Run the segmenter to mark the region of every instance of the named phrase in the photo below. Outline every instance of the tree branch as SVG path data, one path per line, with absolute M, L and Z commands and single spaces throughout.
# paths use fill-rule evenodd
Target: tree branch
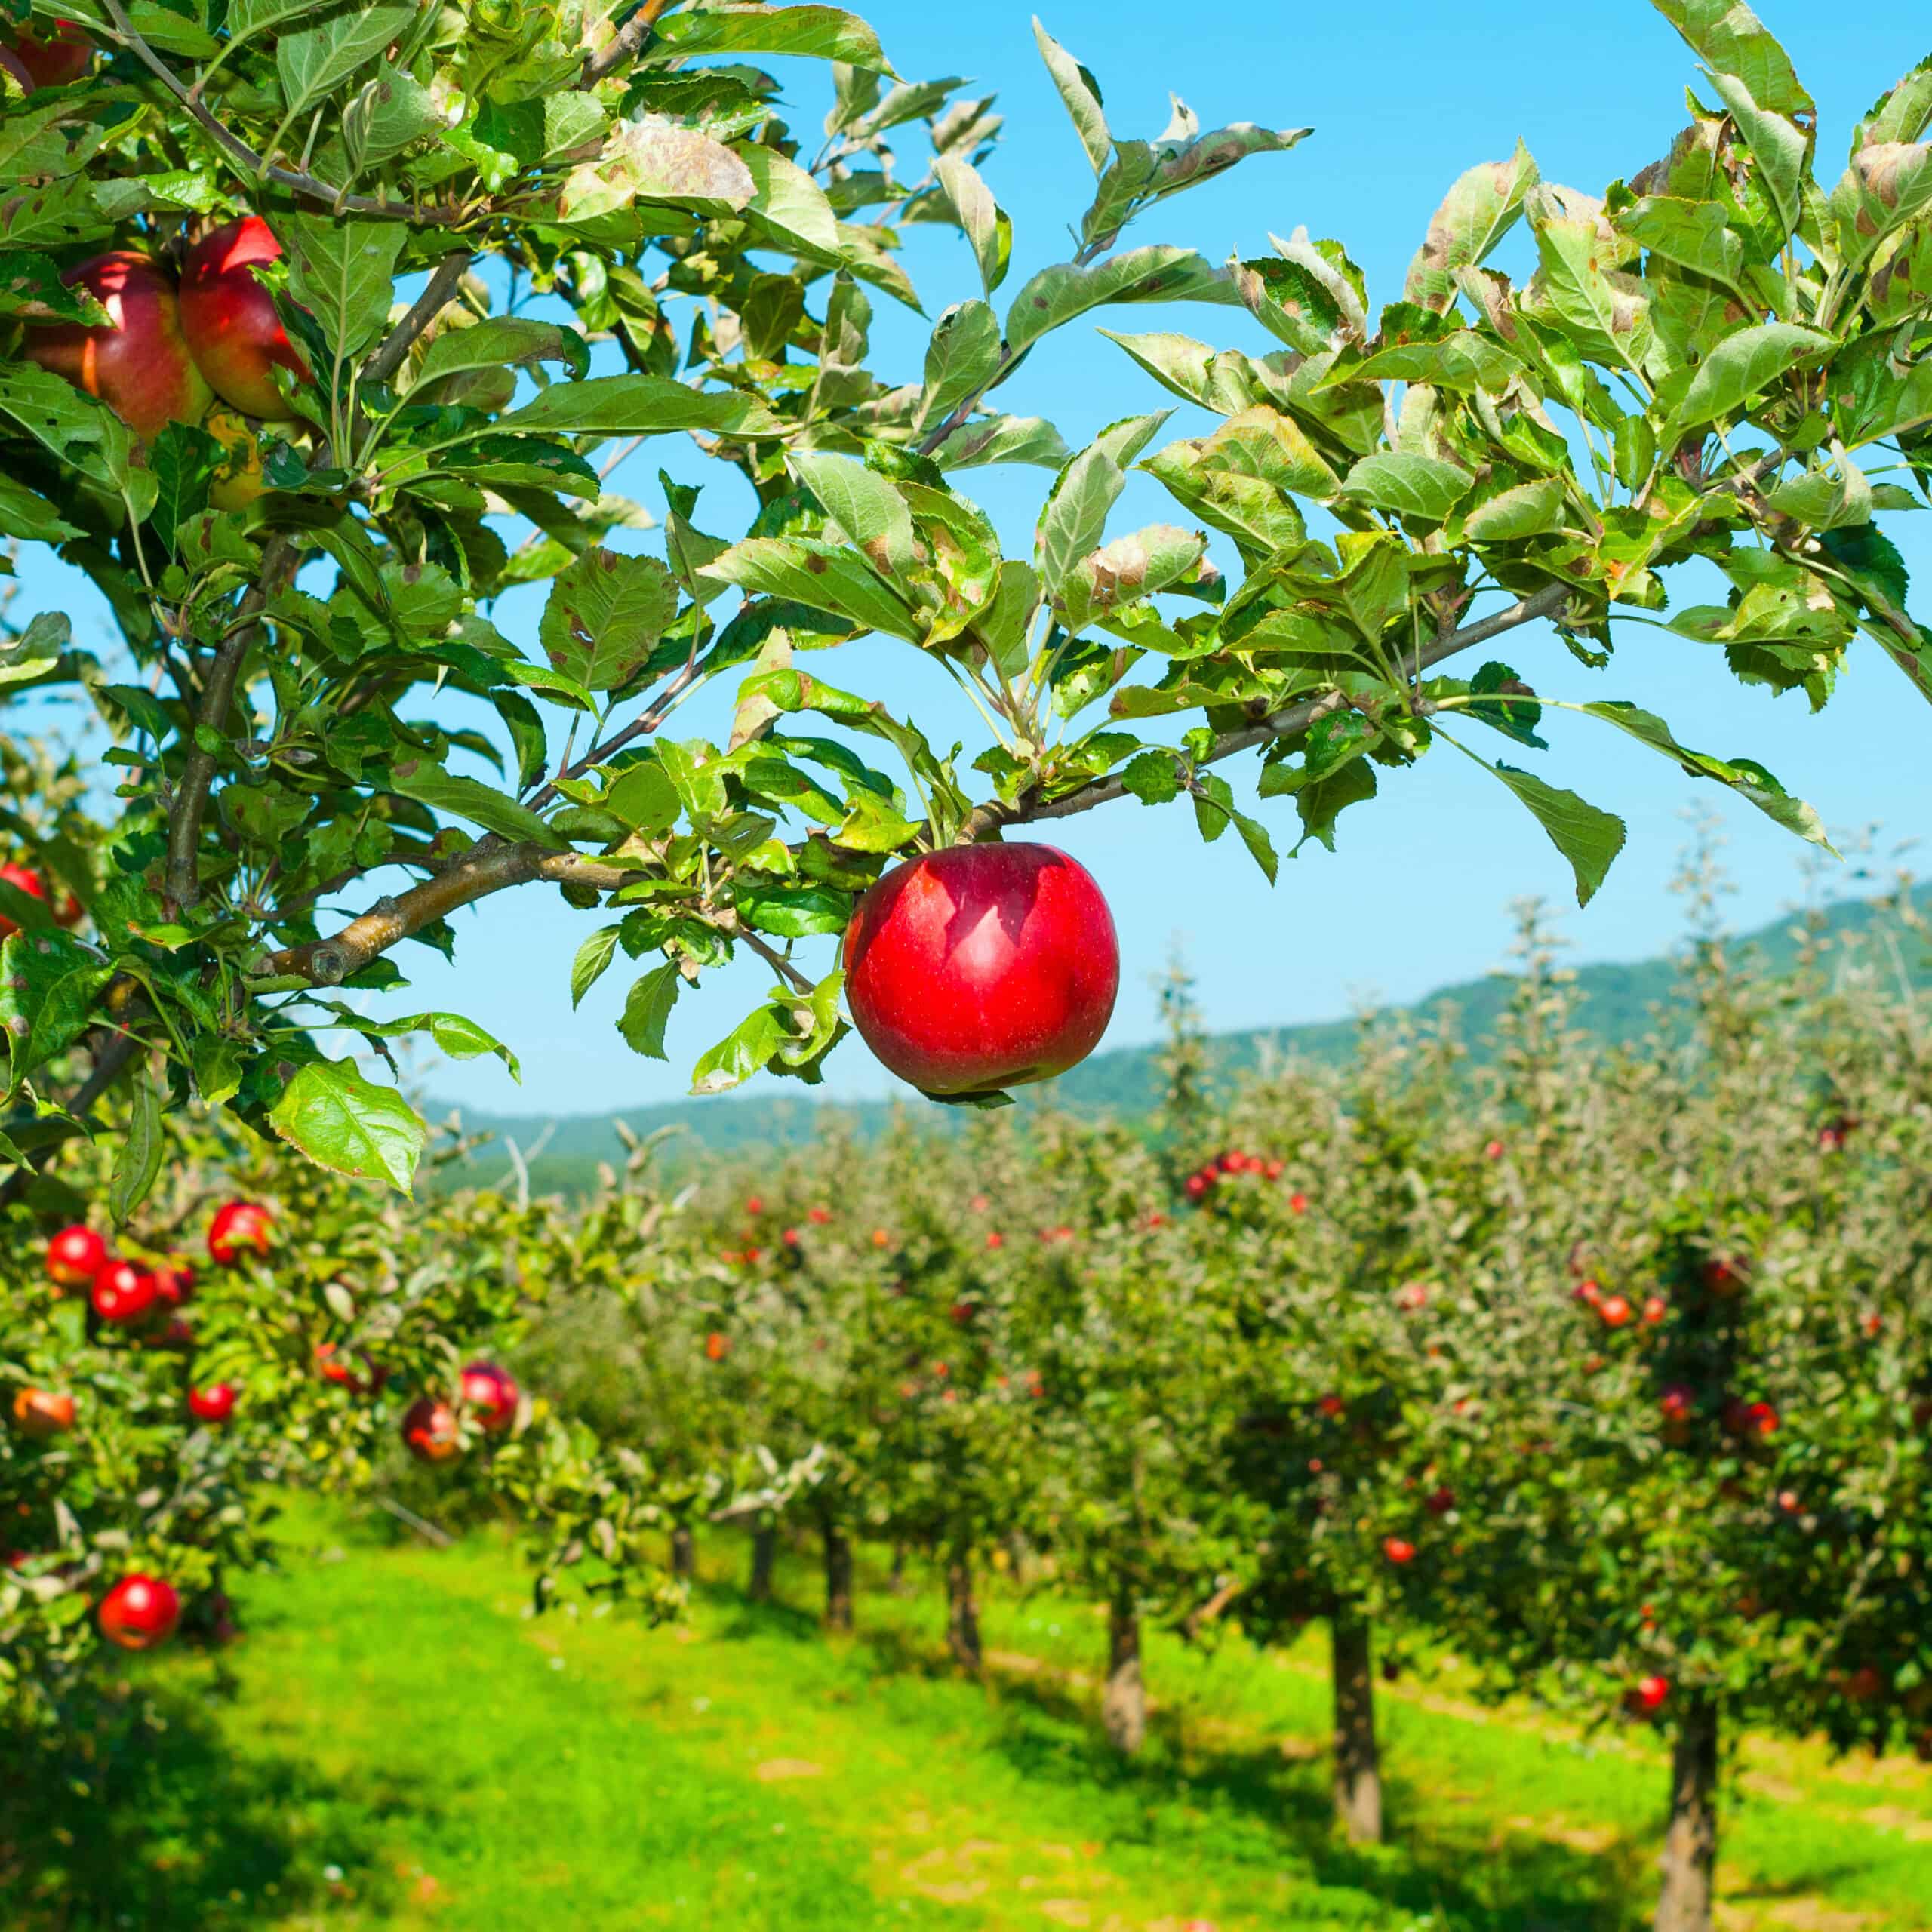
M 540 881 L 593 886 L 600 891 L 612 890 L 638 875 L 638 869 L 595 860 L 531 842 L 511 843 L 488 836 L 429 879 L 396 897 L 386 897 L 334 937 L 276 952 L 262 961 L 258 972 L 268 978 L 300 976 L 317 985 L 338 985 L 395 944 L 466 905 L 506 888 Z
M 509 843 L 488 836 L 432 878 L 395 897 L 386 897 L 336 935 L 269 954 L 257 967 L 260 977 L 300 977 L 318 986 L 340 984 L 392 946 L 457 909 L 508 888 L 540 881 L 611 891 L 641 875 L 638 869 L 530 843 Z M 1571 586 L 1555 583 L 1515 605 L 1437 639 L 1421 654 L 1426 666 L 1528 622 L 1556 614 L 1571 593 Z M 1003 824 L 1070 815 L 1124 795 L 1118 780 L 1109 778 L 1055 801 L 983 806 L 970 817 L 963 838 L 983 835 Z M 1291 734 L 1346 706 L 1344 694 L 1333 691 L 1218 741 L 1204 763 L 1218 760 L 1276 735 Z M 802 992 L 813 983 L 759 936 L 740 928 L 726 934 L 746 944 Z M 648 713 L 619 737 L 637 735 L 672 694 L 668 689 Z
M 218 734 L 226 723 L 234 700 L 242 663 L 259 633 L 259 614 L 295 562 L 297 553 L 291 540 L 278 535 L 265 548 L 258 580 L 247 593 L 237 614 L 237 622 L 220 645 L 208 672 L 183 776 L 170 812 L 164 894 L 174 912 L 195 905 L 199 897 L 198 849 L 203 814 L 220 755 L 205 749 L 199 741 L 202 727 Z
M 703 675 L 694 656 L 672 678 L 647 710 L 630 724 L 601 743 L 593 745 L 585 755 L 557 775 L 565 780 L 577 778 L 637 738 L 657 731 L 669 715 L 675 701 Z M 538 810 L 558 796 L 556 779 L 545 783 L 525 803 L 530 810 Z
M 441 262 L 417 300 L 366 363 L 361 373 L 364 381 L 386 384 L 393 378 L 414 342 L 451 299 L 472 260 L 472 251 L 466 245 L 453 249 Z
M 645 0 L 601 52 L 586 60 L 579 87 L 592 88 L 640 53 L 659 19 L 669 8 L 672 0 Z
M 961 826 L 958 843 L 972 842 L 1007 825 L 1071 817 L 1127 795 L 1118 775 L 1097 780 L 1051 801 L 1024 795 L 1012 804 L 995 801 L 975 809 Z M 1556 614 L 1571 594 L 1572 586 L 1555 582 L 1514 605 L 1438 638 L 1420 651 L 1414 661 L 1418 671 L 1525 623 Z M 1216 763 L 1275 737 L 1294 735 L 1349 706 L 1346 694 L 1337 688 L 1287 707 L 1251 726 L 1220 737 L 1198 764 Z
M 306 173 L 272 165 L 220 122 L 174 74 L 133 27 L 117 0 L 102 0 L 118 38 L 164 84 L 221 149 L 245 170 L 251 183 L 265 180 L 306 199 L 320 202 L 334 213 L 353 212 L 425 225 L 450 225 L 463 211 L 446 205 L 405 203 L 355 193 L 326 183 Z

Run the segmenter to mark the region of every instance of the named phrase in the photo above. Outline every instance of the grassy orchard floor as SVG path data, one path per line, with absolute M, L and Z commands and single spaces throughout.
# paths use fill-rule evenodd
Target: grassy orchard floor
M 937 1600 L 863 1592 L 858 1638 L 828 1643 L 808 1612 L 749 1609 L 737 1590 L 743 1546 L 720 1540 L 688 1628 L 651 1632 L 616 1619 L 525 1618 L 525 1584 L 512 1555 L 488 1537 L 439 1553 L 306 1512 L 290 1524 L 288 1570 L 245 1590 L 248 1638 L 216 1663 L 181 1654 L 151 1666 L 169 1727 L 97 1792 L 0 1787 L 0 1921 L 9 1932 L 215 1932 L 315 1927 L 489 1932 L 672 1926 L 712 1932 L 823 1932 L 1084 1926 L 1103 1932 L 1356 1927 L 1364 1932 L 1623 1932 L 1646 1914 L 1663 1780 L 1655 1753 L 1622 1742 L 1583 1748 L 1534 1719 L 1478 1712 L 1439 1685 L 1405 1684 L 1383 1699 L 1395 1845 L 1367 1854 L 1339 1845 L 1327 1830 L 1323 1658 L 1315 1642 L 1281 1660 L 1234 1644 L 1204 1659 L 1156 1638 L 1148 1663 L 1160 1706 L 1146 1755 L 1123 1768 L 1094 1735 L 1088 1679 L 1100 1627 L 1083 1607 L 991 1600 L 984 1618 L 992 1667 L 983 1688 L 943 1669 Z M 1884 1932 L 1932 1927 L 1932 1774 L 1901 1763 L 1830 1764 L 1820 1751 L 1753 1747 L 1726 1844 L 1727 1927 Z M 814 1578 L 800 1564 L 780 1570 L 781 1595 L 810 1605 Z

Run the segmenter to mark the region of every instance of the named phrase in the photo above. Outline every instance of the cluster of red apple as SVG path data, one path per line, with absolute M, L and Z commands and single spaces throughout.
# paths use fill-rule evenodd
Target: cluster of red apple
M 1224 1177 L 1250 1175 L 1277 1182 L 1284 1173 L 1284 1164 L 1281 1159 L 1266 1158 L 1237 1149 L 1223 1152 L 1187 1177 L 1183 1187 L 1188 1198 L 1198 1204 L 1205 1201 Z M 1290 1209 L 1298 1214 L 1306 1211 L 1306 1197 L 1298 1191 L 1290 1197 Z
M 60 1230 L 49 1243 L 45 1263 L 48 1278 L 60 1289 L 88 1289 L 94 1312 L 103 1321 L 131 1330 L 168 1318 L 162 1340 L 184 1344 L 192 1337 L 177 1311 L 192 1296 L 194 1269 L 179 1261 L 147 1267 L 112 1255 L 103 1236 L 83 1224 Z M 166 1580 L 137 1571 L 121 1578 L 104 1595 L 97 1613 L 100 1629 L 108 1641 L 130 1651 L 149 1649 L 167 1640 L 178 1624 L 181 1607 L 178 1592 Z M 217 1265 L 229 1266 L 245 1253 L 266 1254 L 272 1239 L 270 1212 L 259 1203 L 229 1202 L 218 1209 L 210 1225 L 207 1247 Z M 71 1394 L 26 1387 L 17 1393 L 12 1409 L 16 1425 L 26 1435 L 43 1438 L 63 1433 L 75 1423 L 78 1406 Z M 238 1393 L 232 1383 L 221 1383 L 188 1389 L 187 1407 L 196 1420 L 211 1425 L 226 1423 L 233 1414 Z
M 157 436 L 168 423 L 203 424 L 229 453 L 211 493 L 217 508 L 241 509 L 264 488 L 253 434 L 242 417 L 286 421 L 291 412 L 271 372 L 278 366 L 307 381 L 309 369 L 288 339 L 269 291 L 253 268 L 279 259 L 281 248 L 265 222 L 250 215 L 211 230 L 187 251 L 178 281 L 165 260 L 134 250 L 112 251 L 64 270 L 62 281 L 85 291 L 108 313 L 107 325 L 36 324 L 26 330 L 22 347 L 26 357 L 106 404 L 143 441 Z
M 180 1261 L 149 1266 L 113 1256 L 99 1232 L 78 1223 L 61 1230 L 49 1241 L 45 1258 L 46 1275 L 59 1289 L 87 1289 L 96 1316 L 114 1327 L 140 1331 L 167 1317 L 161 1341 L 189 1346 L 192 1334 L 177 1311 L 192 1296 L 195 1271 Z M 178 1593 L 166 1580 L 136 1572 L 121 1579 L 103 1598 L 97 1616 L 103 1636 L 121 1648 L 143 1651 L 163 1642 L 177 1626 L 180 1610 Z M 230 1266 L 246 1254 L 266 1257 L 273 1244 L 272 1216 L 262 1203 L 232 1201 L 219 1208 L 211 1222 L 206 1240 L 210 1258 L 219 1266 Z M 513 1377 L 495 1364 L 478 1361 L 466 1365 L 460 1375 L 460 1401 L 485 1435 L 499 1435 L 512 1426 L 521 1394 Z M 413 1456 L 433 1464 L 448 1461 L 460 1452 L 463 1437 L 457 1409 L 437 1397 L 423 1396 L 401 1418 L 401 1438 Z M 24 1435 L 45 1438 L 73 1427 L 78 1408 L 72 1394 L 29 1387 L 17 1392 L 12 1407 L 15 1424 Z M 361 1394 L 378 1393 L 388 1380 L 387 1371 L 361 1355 L 359 1369 L 345 1359 L 333 1343 L 324 1343 L 314 1352 L 317 1368 L 325 1380 Z M 188 1389 L 186 1406 L 195 1420 L 211 1426 L 228 1423 L 235 1412 L 239 1391 L 224 1382 Z
M 1573 1291 L 1573 1300 L 1595 1310 L 1605 1327 L 1615 1330 L 1628 1325 L 1636 1318 L 1645 1327 L 1660 1326 L 1668 1317 L 1670 1306 L 1666 1297 L 1655 1293 L 1644 1298 L 1639 1310 L 1624 1294 L 1614 1292 L 1606 1294 L 1595 1279 L 1585 1279 Z

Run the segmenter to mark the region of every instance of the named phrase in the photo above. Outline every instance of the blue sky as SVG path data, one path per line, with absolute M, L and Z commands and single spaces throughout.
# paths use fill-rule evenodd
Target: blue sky
M 1189 9 L 1145 0 L 1060 0 L 1045 24 L 1099 75 L 1116 134 L 1159 134 L 1176 91 L 1209 127 L 1236 119 L 1316 129 L 1291 154 L 1262 158 L 1154 211 L 1128 238 L 1265 254 L 1269 230 L 1340 238 L 1367 272 L 1373 302 L 1391 300 L 1442 192 L 1463 168 L 1527 141 L 1546 178 L 1595 192 L 1657 158 L 1681 123 L 1694 59 L 1644 0 L 1491 0 L 1481 11 L 1393 0 L 1370 9 L 1292 9 L 1246 0 Z M 1382 798 L 1343 818 L 1337 854 L 1306 849 L 1271 889 L 1234 838 L 1202 846 L 1189 811 L 1121 803 L 1055 826 L 1051 835 L 1100 879 L 1121 929 L 1124 986 L 1109 1044 L 1143 1041 L 1156 1030 L 1149 983 L 1178 940 L 1217 1029 L 1331 1017 L 1363 998 L 1402 1000 L 1499 964 L 1509 941 L 1509 900 L 1532 893 L 1566 905 L 1576 960 L 1640 957 L 1671 942 L 1681 912 L 1667 891 L 1693 803 L 1722 809 L 1743 925 L 1772 918 L 1799 892 L 1797 842 L 1712 785 L 1697 785 L 1604 727 L 1555 716 L 1549 754 L 1509 755 L 1627 819 L 1629 843 L 1592 906 L 1576 911 L 1567 868 L 1503 788 L 1445 747 L 1409 773 L 1384 773 Z M 714 977 L 674 1016 L 668 1066 L 632 1055 L 614 1029 L 627 977 L 615 968 L 572 1014 L 567 986 L 571 955 L 597 920 L 529 888 L 460 915 L 457 971 L 415 946 L 396 955 L 415 985 L 400 1001 L 469 1012 L 521 1055 L 521 1091 L 495 1060 L 417 1068 L 434 1096 L 496 1111 L 572 1112 L 640 1105 L 684 1093 L 691 1062 L 760 995 L 769 976 L 753 961 Z M 1848 838 L 1878 825 L 1885 850 L 1918 835 L 1926 814 L 1929 715 L 1895 669 L 1862 645 L 1825 714 L 1737 686 L 1704 646 L 1626 624 L 1610 669 L 1587 672 L 1544 629 L 1508 639 L 1509 660 L 1548 697 L 1641 700 L 1700 749 L 1759 759 Z M 903 75 L 964 74 L 1000 97 L 1007 137 L 985 172 L 1016 223 L 1012 292 L 1032 269 L 1065 256 L 1092 177 L 1034 51 L 1026 5 L 942 8 L 891 0 L 867 10 Z M 1181 329 L 1223 346 L 1272 347 L 1238 310 L 1124 310 L 1078 322 L 1048 340 L 1001 397 L 1009 408 L 1050 415 L 1075 447 L 1109 420 L 1167 400 L 1089 325 Z M 1836 176 L 1854 119 L 1932 42 L 1911 8 L 1823 8 L 1813 0 L 1761 0 L 1821 107 L 1821 170 Z M 912 709 L 932 738 L 980 749 L 984 730 L 948 681 L 903 647 L 864 642 L 814 661 L 814 669 Z M 978 289 L 959 237 L 917 230 L 905 258 L 931 315 Z M 1011 469 L 961 478 L 1022 552 L 1046 478 Z M 875 367 L 915 376 L 927 325 L 880 300 Z M 827 1091 L 841 1097 L 886 1093 L 894 1084 L 854 1036 L 835 1057 Z M 1111 528 L 1174 518 L 1174 507 L 1148 478 L 1135 478 Z M 795 127 L 813 128 L 826 99 L 818 70 L 785 66 Z M 729 688 L 688 704 L 673 728 L 687 735 L 728 728 Z M 658 445 L 620 472 L 615 484 L 659 511 Z M 502 603 L 497 621 L 533 651 L 540 593 Z M 707 497 L 698 521 L 724 533 L 743 506 L 727 483 Z M 1932 545 L 1910 518 L 1893 521 L 1916 577 L 1932 569 Z M 105 623 L 64 571 L 55 601 L 75 611 L 83 638 Z M 1262 808 L 1284 852 L 1294 839 L 1291 804 Z M 1198 433 L 1183 409 L 1166 433 Z

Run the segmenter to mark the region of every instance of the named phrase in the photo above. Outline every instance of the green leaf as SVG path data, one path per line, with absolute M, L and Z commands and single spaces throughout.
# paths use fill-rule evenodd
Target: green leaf
M 1721 341 L 1697 370 L 1684 396 L 1672 414 L 1675 432 L 1707 423 L 1724 422 L 1794 367 L 1827 353 L 1833 346 L 1829 337 L 1792 322 L 1772 322 L 1744 328 Z
M 667 1057 L 664 1038 L 669 1016 L 681 989 L 682 976 L 675 963 L 667 963 L 641 976 L 631 987 L 617 1028 L 628 1045 L 643 1056 L 661 1060 Z
M 974 252 L 986 295 L 989 298 L 1005 279 L 1010 261 L 1013 224 L 980 175 L 966 161 L 955 155 L 940 155 L 934 162 L 934 172 Z
M 1472 487 L 1472 478 L 1452 464 L 1417 454 L 1388 451 L 1364 457 L 1353 466 L 1343 484 L 1343 493 L 1377 508 L 1439 524 Z
M 783 435 L 786 426 L 757 398 L 739 393 L 699 391 L 669 379 L 635 374 L 587 378 L 582 381 L 554 384 L 528 404 L 470 435 L 511 429 L 619 436 L 697 430 L 752 438 Z
M 1002 348 L 998 319 L 986 302 L 975 300 L 953 306 L 942 314 L 934 331 L 926 352 L 923 386 L 914 428 L 921 431 L 929 422 L 943 420 L 961 403 L 978 395 L 990 383 L 1001 366 Z
M 42 678 L 56 669 L 71 644 L 71 620 L 64 612 L 38 613 L 16 638 L 0 646 L 0 689 Z M 14 922 L 25 925 L 29 921 L 14 909 Z
M 1744 82 L 1758 103 L 1770 111 L 1787 117 L 1815 112 L 1815 103 L 1798 78 L 1786 52 L 1743 0 L 1654 0 L 1654 4 L 1703 60 L 1718 75 L 1734 76 Z
M 437 1048 L 453 1060 L 463 1060 L 493 1054 L 503 1060 L 514 1078 L 520 1080 L 520 1066 L 515 1055 L 497 1038 L 466 1016 L 446 1011 L 432 1011 L 386 1020 L 373 1020 L 336 1001 L 321 1002 L 341 1014 L 345 1023 L 371 1039 L 395 1038 L 411 1034 L 426 1034 Z
M 943 471 L 1009 462 L 1058 470 L 1072 454 L 1055 426 L 1041 418 L 1000 415 L 982 416 L 961 425 L 933 452 L 933 460 Z
M 1404 299 L 1444 313 L 1454 305 L 1462 271 L 1477 266 L 1488 257 L 1521 215 L 1524 196 L 1540 179 L 1536 164 L 1520 140 L 1510 161 L 1479 164 L 1464 174 L 1452 187 L 1431 223 L 1426 238 L 1408 269 Z
M 69 935 L 58 931 L 20 931 L 8 934 L 0 949 L 0 1023 L 6 1029 L 11 1088 L 16 1088 L 38 1068 L 71 1046 L 87 1029 L 94 999 L 112 976 L 112 968 Z
M 1629 703 L 1600 700 L 1576 707 L 1586 714 L 1611 723 L 1675 762 L 1692 775 L 1712 779 L 1729 787 L 1788 831 L 1829 851 L 1832 848 L 1819 814 L 1807 803 L 1787 793 L 1770 774 L 1754 761 L 1721 759 L 1683 747 L 1663 718 Z
M 1112 303 L 1198 300 L 1230 305 L 1238 303 L 1239 294 L 1232 278 L 1192 250 L 1154 245 L 1131 251 L 1084 268 L 1071 264 L 1057 264 L 1036 274 L 1018 291 L 1008 315 L 1005 340 L 1014 355 L 1052 329 L 1095 307 Z
M 583 996 L 604 973 L 614 955 L 620 928 L 614 924 L 594 932 L 583 942 L 574 958 L 571 972 L 571 992 L 573 1011 L 580 1004 Z
M 125 1227 L 133 1213 L 148 1196 L 159 1173 L 165 1146 L 161 1100 L 146 1074 L 137 1072 L 131 1084 L 129 1117 L 107 1189 L 107 1206 L 116 1227 Z
M 675 786 L 661 764 L 654 757 L 629 766 L 617 776 L 602 801 L 605 808 L 634 831 L 649 838 L 668 829 L 676 823 L 681 806 Z
M 848 896 L 829 888 L 812 886 L 756 886 L 741 882 L 735 891 L 735 902 L 746 923 L 754 929 L 793 939 L 817 935 L 842 934 L 851 920 L 851 902 Z
M 903 588 L 914 564 L 915 535 L 912 517 L 905 498 L 888 479 L 846 456 L 795 451 L 789 460 L 790 468 L 843 532 L 881 575 Z
M 506 365 L 531 366 L 546 361 L 564 363 L 574 378 L 585 377 L 589 365 L 589 348 L 579 331 L 523 317 L 495 316 L 470 327 L 445 330 L 430 344 L 413 380 L 412 392 L 457 374 Z
M 849 619 L 864 628 L 917 642 L 921 633 L 918 623 L 909 606 L 851 551 L 839 546 L 807 538 L 751 538 L 731 547 L 706 566 L 703 575 L 759 595 L 791 601 Z
M 1551 786 L 1537 775 L 1500 763 L 1492 767 L 1480 758 L 1477 761 L 1493 771 L 1528 808 L 1573 868 L 1579 906 L 1586 906 L 1598 890 L 1625 841 L 1627 831 L 1621 819 L 1592 805 L 1573 792 Z
M 726 52 L 774 54 L 836 61 L 894 76 L 894 70 L 886 58 L 875 30 L 858 16 L 831 6 L 802 4 L 775 6 L 731 4 L 673 14 L 657 23 L 653 37 L 659 47 L 682 56 Z
M 394 765 L 389 775 L 389 786 L 399 794 L 477 825 L 512 841 L 534 841 L 554 850 L 567 849 L 568 842 L 539 815 L 478 780 L 449 773 L 425 761 Z
M 1558 325 L 1585 359 L 1617 368 L 1641 369 L 1648 357 L 1652 340 L 1648 290 L 1637 278 L 1600 265 L 1605 251 L 1601 210 L 1594 201 L 1540 186 L 1530 192 L 1524 203 L 1536 236 L 1541 264 L 1531 292 L 1538 298 L 1534 312 Z
M 345 358 L 358 355 L 371 345 L 386 324 L 394 296 L 394 278 L 405 232 L 400 223 L 314 215 L 286 216 L 277 224 L 288 267 L 290 289 L 297 300 L 314 315 L 331 349 Z M 411 10 L 378 10 L 401 12 L 405 21 L 414 17 Z
M 1518 541 L 1561 528 L 1566 502 L 1564 479 L 1552 476 L 1511 487 L 1486 500 L 1469 510 L 1462 522 L 1466 539 L 1473 543 Z
M 1046 595 L 1054 597 L 1078 562 L 1099 543 L 1108 514 L 1124 486 L 1124 470 L 1172 413 L 1166 411 L 1125 420 L 1112 426 L 1064 466 L 1044 504 L 1036 530 L 1036 565 Z
M 412 1193 L 414 1169 L 428 1137 L 425 1124 L 399 1092 L 371 1082 L 352 1062 L 322 1060 L 299 1067 L 268 1116 L 274 1132 L 312 1161 L 331 1171 L 353 1177 L 384 1180 L 407 1196 Z
M 275 52 L 287 115 L 291 118 L 306 112 L 352 73 L 402 37 L 416 19 L 414 8 L 405 5 L 379 5 L 334 12 L 314 26 L 280 35 Z
M 1112 139 L 1103 109 L 1100 87 L 1091 72 L 1049 35 L 1036 16 L 1032 24 L 1036 43 L 1097 177 L 1104 173 L 1113 149 Z
M 641 670 L 678 613 L 678 586 L 666 568 L 654 557 L 617 553 L 598 546 L 588 550 L 555 578 L 539 625 L 539 639 L 552 667 L 591 691 L 608 691 L 622 686 Z
M 754 144 L 737 150 L 752 177 L 755 192 L 746 211 L 779 247 L 834 267 L 845 260 L 837 217 L 823 191 L 809 174 L 772 148 Z

